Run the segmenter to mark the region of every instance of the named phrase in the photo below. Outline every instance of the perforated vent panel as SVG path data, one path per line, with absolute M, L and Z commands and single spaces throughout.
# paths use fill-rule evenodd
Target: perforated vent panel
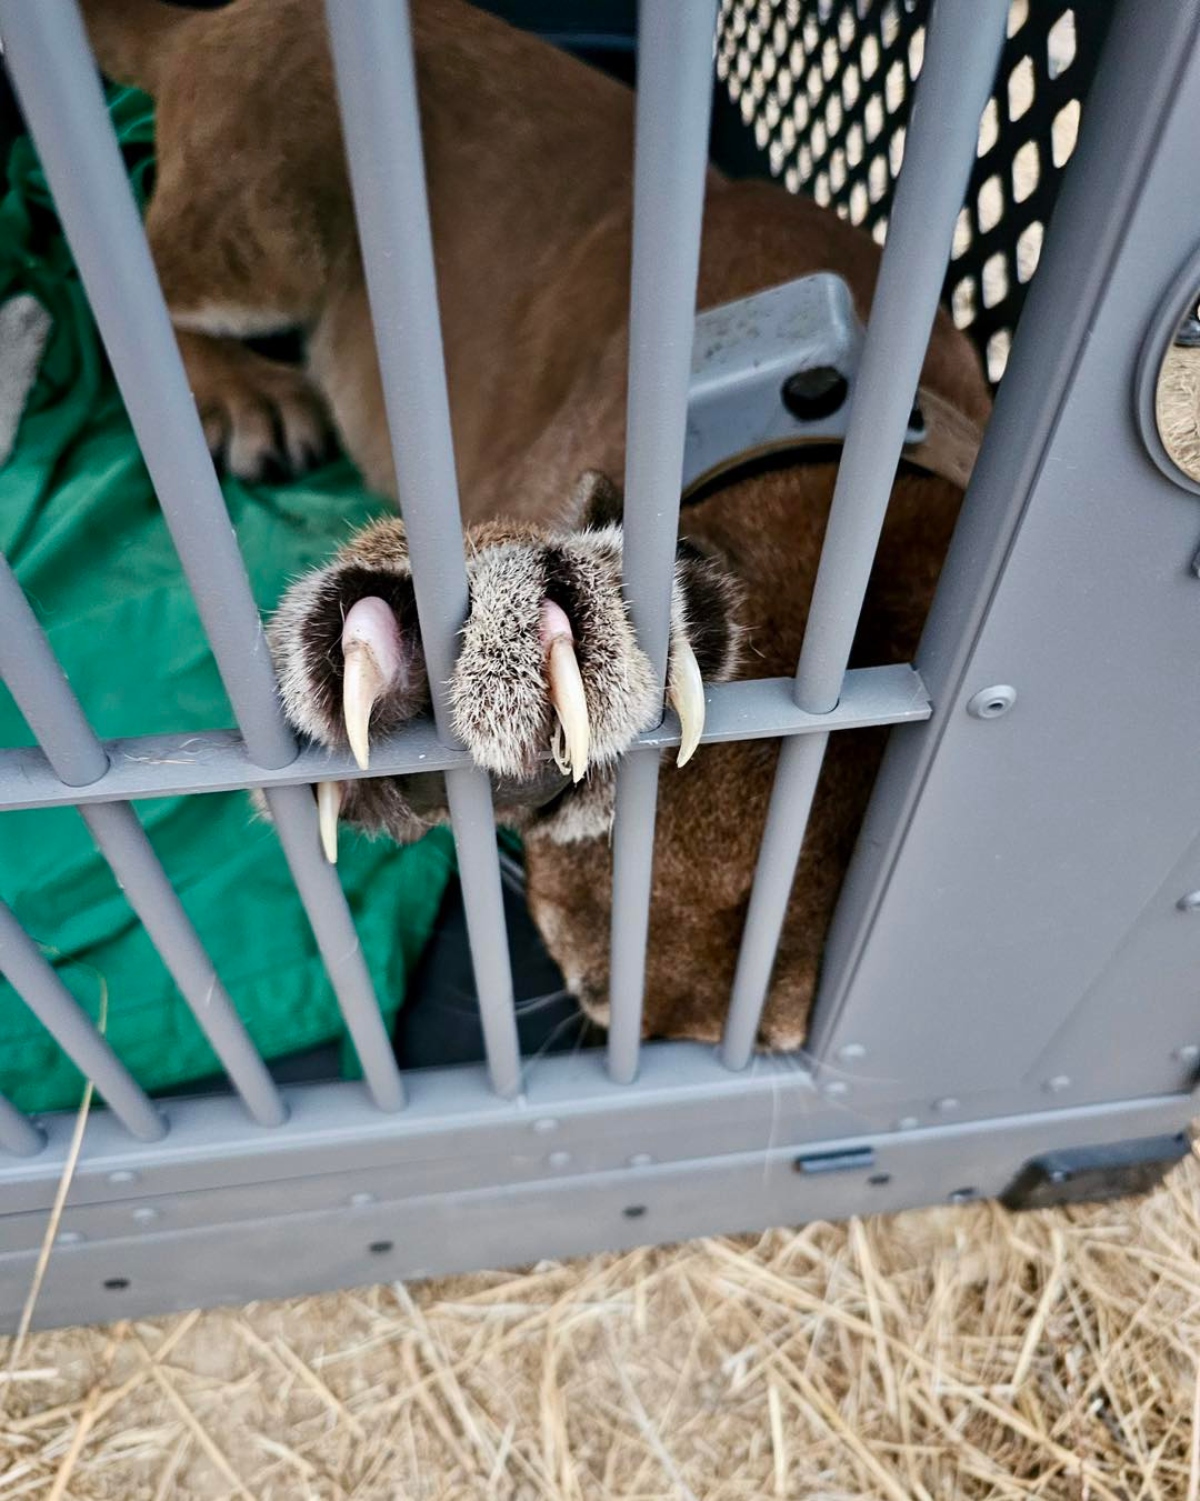
M 721 0 L 717 72 L 761 162 L 793 192 L 806 192 L 884 241 L 894 184 L 902 161 L 914 83 L 922 67 L 929 0 Z M 1063 169 L 1074 148 L 1082 108 L 1111 14 L 1109 0 L 1085 0 L 1071 7 L 1058 0 L 1013 0 L 996 89 L 981 120 L 977 163 L 955 236 L 945 294 L 959 326 L 969 329 L 984 354 L 993 383 L 1000 379 L 1029 281 L 1033 275 Z

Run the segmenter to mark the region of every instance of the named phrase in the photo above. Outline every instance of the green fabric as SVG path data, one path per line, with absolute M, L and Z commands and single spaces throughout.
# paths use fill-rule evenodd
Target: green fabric
M 95 730 L 104 738 L 229 727 L 234 720 L 120 401 L 30 143 L 22 138 L 11 153 L 8 190 L 0 204 L 0 303 L 18 291 L 33 292 L 53 314 L 53 332 L 9 464 L 0 473 L 0 539 Z M 146 801 L 136 810 L 260 1052 L 269 1058 L 343 1037 L 340 1017 L 273 829 L 254 818 L 244 793 Z M 0 814 L 0 894 L 53 961 L 67 987 L 93 1015 L 106 994 L 108 1036 L 118 1055 L 146 1088 L 165 1089 L 216 1072 L 216 1059 L 74 811 L 68 809 Z M 432 927 L 454 861 L 448 833 L 440 830 L 403 851 L 343 831 L 339 869 L 377 991 L 390 1023 Z M 343 460 L 293 485 L 225 485 L 225 494 L 260 609 L 272 608 L 290 577 L 325 559 L 352 528 L 387 509 Z M 0 1089 L 26 1110 L 68 1108 L 80 1098 L 81 1078 L 8 986 L 0 985 Z M 111 110 L 136 189 L 143 202 L 152 165 L 153 111 L 145 96 L 123 90 L 112 95 Z M 31 744 L 33 739 L 10 697 L 0 687 L 0 746 Z

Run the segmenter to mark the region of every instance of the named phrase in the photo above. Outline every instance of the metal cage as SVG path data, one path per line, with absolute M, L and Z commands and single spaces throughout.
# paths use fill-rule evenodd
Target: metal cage
M 489 785 L 452 738 L 447 708 L 380 745 L 370 773 L 446 772 L 488 1064 L 399 1074 L 335 870 L 322 860 L 311 782 L 362 775 L 352 761 L 298 748 L 282 718 L 262 634 L 73 0 L 0 0 L 6 61 L 239 725 L 191 755 L 178 735 L 106 746 L 91 731 L 11 570 L 0 568 L 0 671 L 41 746 L 0 751 L 0 808 L 77 807 L 226 1068 L 227 1093 L 150 1101 L 5 906 L 0 906 L 0 969 L 108 1105 L 90 1119 L 36 1313 L 41 1323 L 74 1322 L 303 1291 L 986 1195 L 1025 1203 L 1137 1185 L 1185 1149 L 1200 1042 L 1195 986 L 1200 876 L 1200 703 L 1195 500 L 1149 453 L 1137 422 L 1154 369 L 1198 281 L 1193 149 L 1200 126 L 1200 9 L 1171 0 L 1118 3 L 920 652 L 910 668 L 845 668 L 965 199 L 986 306 L 988 234 L 979 221 L 979 130 L 1006 42 L 1010 0 L 939 0 L 927 20 L 899 176 L 888 187 L 886 244 L 797 678 L 709 689 L 707 740 L 780 736 L 782 752 L 722 1048 L 640 1042 L 658 754 L 679 738 L 672 719 L 642 736 L 620 769 L 615 830 L 611 1014 L 607 1051 L 523 1061 L 517 1039 Z M 343 118 L 431 683 L 447 682 L 467 598 L 405 0 L 326 0 Z M 688 408 L 717 0 L 641 0 L 624 587 L 638 633 L 661 682 Z M 257 1055 L 131 808 L 137 799 L 262 787 L 364 1072 L 364 1082 L 280 1087 Z M 803 1057 L 754 1056 L 752 1046 L 816 781 L 830 733 L 880 723 L 896 725 L 830 936 L 809 1045 Z M 32 1120 L 0 1100 L 0 1310 L 11 1325 L 22 1307 L 71 1145 L 71 1115 Z M 888 6 L 786 3 L 738 9 L 827 34 L 873 22 Z M 800 144 L 779 134 L 777 168 L 808 181 Z M 892 5 L 912 83 L 911 6 Z

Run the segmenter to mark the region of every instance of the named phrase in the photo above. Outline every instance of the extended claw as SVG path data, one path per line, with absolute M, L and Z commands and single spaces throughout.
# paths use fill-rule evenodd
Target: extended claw
M 329 863 L 336 864 L 338 855 L 338 820 L 343 797 L 343 787 L 339 781 L 323 781 L 317 784 L 317 796 L 320 836 L 323 849 Z
M 695 654 L 689 643 L 681 637 L 676 639 L 671 652 L 669 699 L 680 721 L 681 739 L 676 762 L 677 767 L 683 767 L 692 756 L 700 741 L 704 729 L 706 706 L 702 679 Z
M 551 700 L 560 723 L 554 738 L 553 752 L 561 770 L 569 771 L 574 783 L 580 782 L 586 774 L 590 751 L 590 727 L 584 685 L 576 657 L 570 623 L 564 611 L 552 602 L 543 604 L 541 627 L 542 638 L 547 650 L 547 673 Z
M 345 617 L 341 642 L 344 666 L 343 683 L 343 716 L 351 750 L 360 769 L 367 770 L 369 765 L 369 726 L 372 709 L 379 696 L 396 681 L 402 670 L 403 662 L 399 630 L 391 607 L 381 598 L 369 596 L 355 602 Z

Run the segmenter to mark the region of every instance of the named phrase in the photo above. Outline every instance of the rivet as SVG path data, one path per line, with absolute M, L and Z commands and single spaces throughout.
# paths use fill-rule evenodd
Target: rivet
M 1189 913 L 1200 911 L 1200 890 L 1194 890 L 1178 898 L 1176 905 L 1180 911 Z
M 920 1126 L 920 1119 L 915 1116 L 906 1116 L 899 1119 L 896 1124 L 896 1129 L 902 1131 L 910 1131 L 916 1129 Z
M 1066 1075 L 1056 1075 L 1045 1081 L 1044 1087 L 1048 1092 L 1057 1093 L 1070 1089 L 1072 1081 L 1070 1077 Z
M 556 1131 L 559 1127 L 559 1123 L 557 1119 L 551 1118 L 539 1118 L 533 1122 L 532 1129 L 536 1134 L 547 1134 Z
M 643 1152 L 632 1155 L 628 1160 L 628 1166 L 632 1168 L 639 1168 L 648 1166 L 652 1164 L 654 1160 L 651 1154 Z
M 979 1196 L 977 1191 L 973 1186 L 952 1191 L 948 1196 L 949 1202 L 954 1205 L 964 1205 L 972 1202 Z
M 959 1108 L 960 1102 L 957 1098 L 948 1096 L 935 1101 L 932 1108 L 939 1114 L 945 1114 L 952 1113 Z
M 353 1193 L 349 1198 L 348 1203 L 350 1207 L 361 1207 L 376 1203 L 376 1196 L 372 1193 L 363 1191 Z
M 1007 713 L 1015 704 L 1017 696 L 1015 688 L 1006 684 L 997 684 L 979 691 L 968 701 L 967 710 L 972 717 L 980 719 L 992 719 L 1000 717 Z
M 825 1084 L 822 1089 L 823 1094 L 829 1098 L 840 1098 L 846 1096 L 849 1092 L 849 1085 L 843 1080 L 834 1080 Z
M 137 1223 L 150 1223 L 160 1218 L 160 1211 L 152 1206 L 144 1205 L 133 1210 L 132 1217 Z
M 1200 1045 L 1194 1044 L 1186 1044 L 1175 1050 L 1174 1056 L 1178 1061 L 1191 1064 L 1200 1059 Z
M 113 1185 L 124 1185 L 133 1183 L 138 1181 L 138 1175 L 135 1171 L 129 1170 L 119 1170 L 111 1172 L 108 1176 L 107 1181 Z
M 832 415 L 842 407 L 849 393 L 849 385 L 844 375 L 834 366 L 826 365 L 797 371 L 786 379 L 781 390 L 781 399 L 788 412 L 800 422 L 813 422 Z
M 551 1167 L 560 1168 L 567 1166 L 571 1161 L 571 1153 L 559 1150 L 549 1154 L 548 1161 Z
M 839 1048 L 837 1056 L 842 1062 L 851 1062 L 860 1060 L 866 1057 L 867 1050 L 865 1046 L 859 1043 L 849 1043 Z
M 87 1238 L 81 1231 L 68 1229 L 59 1232 L 56 1238 L 57 1245 L 71 1245 L 83 1243 Z

